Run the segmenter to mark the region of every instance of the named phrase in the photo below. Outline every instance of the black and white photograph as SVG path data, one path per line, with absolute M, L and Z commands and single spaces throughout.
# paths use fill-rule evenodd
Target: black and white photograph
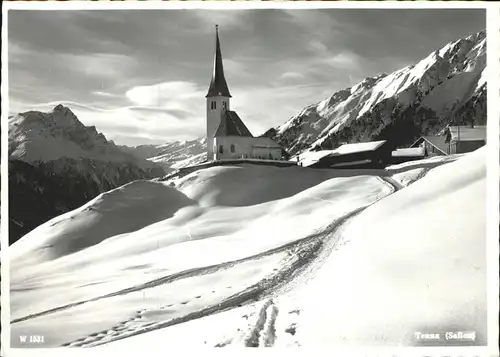
M 485 347 L 497 344 L 488 338 L 487 189 L 487 159 L 491 152 L 486 127 L 498 117 L 488 119 L 487 8 L 284 8 L 213 7 L 163 8 L 52 9 L 9 9 L 7 18 L 8 78 L 8 113 L 2 113 L 2 130 L 8 133 L 8 184 L 8 218 L 1 219 L 9 231 L 3 242 L 8 259 L 9 320 L 5 321 L 11 349 L 92 347 L 104 355 L 143 347 L 154 348 L 293 347 L 320 348 L 381 347 Z

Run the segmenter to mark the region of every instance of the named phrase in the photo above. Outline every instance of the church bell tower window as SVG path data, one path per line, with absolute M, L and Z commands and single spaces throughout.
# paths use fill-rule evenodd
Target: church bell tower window
M 212 101 L 211 104 L 211 110 L 215 110 L 216 108 L 216 101 Z

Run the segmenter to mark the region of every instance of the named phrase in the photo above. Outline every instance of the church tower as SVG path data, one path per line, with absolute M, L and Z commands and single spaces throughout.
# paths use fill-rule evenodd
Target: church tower
M 224 75 L 222 57 L 218 32 L 218 25 L 216 25 L 216 35 L 214 59 L 213 72 L 208 92 L 206 96 L 207 130 L 207 143 L 208 161 L 214 160 L 214 135 L 220 123 L 223 113 L 230 110 L 229 103 L 231 97 Z

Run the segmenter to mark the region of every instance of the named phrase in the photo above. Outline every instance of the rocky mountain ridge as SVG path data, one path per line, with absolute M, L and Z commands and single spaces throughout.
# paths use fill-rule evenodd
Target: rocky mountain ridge
M 486 77 L 484 73 L 486 66 L 486 32 L 482 31 L 462 39 L 449 43 L 442 48 L 433 52 L 419 62 L 389 74 L 383 74 L 367 78 L 350 88 L 342 89 L 323 101 L 308 106 L 282 125 L 269 131 L 284 148 L 293 154 L 308 150 L 329 149 L 334 148 L 345 142 L 350 143 L 384 139 L 390 140 L 395 147 L 407 145 L 421 135 L 434 134 L 450 124 L 470 125 L 486 123 Z
M 108 141 L 104 135 L 98 132 L 94 126 L 88 127 L 82 124 L 70 109 L 58 104 L 50 113 L 31 111 L 18 114 L 9 118 L 9 192 L 10 231 L 9 238 L 11 243 L 49 219 L 78 207 L 84 204 L 99 194 L 135 180 L 156 178 L 163 175 L 165 171 L 159 166 L 147 160 L 135 157 L 120 150 L 112 141 Z

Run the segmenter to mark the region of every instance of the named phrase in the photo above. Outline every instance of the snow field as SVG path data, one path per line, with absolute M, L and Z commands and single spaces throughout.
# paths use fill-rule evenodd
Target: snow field
M 48 346 L 95 346 L 109 350 L 161 340 L 172 345 L 207 346 L 277 346 L 413 345 L 411 334 L 423 326 L 444 328 L 454 325 L 477 330 L 482 337 L 484 331 L 481 320 L 485 313 L 484 250 L 484 149 L 445 165 L 452 158 L 440 158 L 392 167 L 393 177 L 379 177 L 376 171 L 354 171 L 318 170 L 296 167 L 282 168 L 249 165 L 217 167 L 201 170 L 174 181 L 162 183 L 142 182 L 127 185 L 37 228 L 19 245 L 11 274 L 12 345 L 20 335 L 34 333 L 47 335 Z M 93 233 L 107 232 L 108 237 L 77 251 L 67 250 L 67 237 L 86 241 L 86 229 Z M 68 217 L 86 214 L 85 207 L 97 207 L 98 217 L 84 227 Z M 141 200 L 142 193 L 154 203 L 151 207 Z M 124 220 L 117 219 L 115 209 L 122 213 Z M 138 228 L 123 220 L 140 222 Z M 402 187 L 420 177 L 426 175 L 406 188 Z

